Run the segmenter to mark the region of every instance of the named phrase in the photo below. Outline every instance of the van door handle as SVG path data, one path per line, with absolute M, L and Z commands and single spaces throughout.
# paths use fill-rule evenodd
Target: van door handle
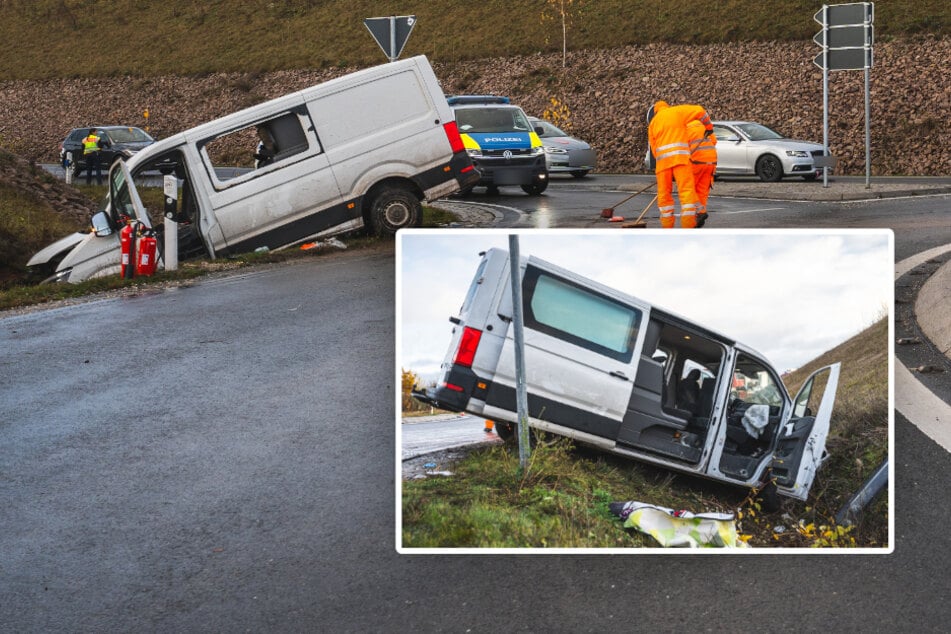
M 627 381 L 629 380 L 627 376 L 623 373 L 619 371 L 613 371 L 609 373 L 612 376 L 618 378 L 622 380 Z

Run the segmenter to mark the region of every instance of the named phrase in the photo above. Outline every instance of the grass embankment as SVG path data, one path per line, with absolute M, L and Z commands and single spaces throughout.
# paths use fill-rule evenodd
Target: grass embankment
M 888 453 L 888 322 L 883 319 L 787 378 L 793 393 L 813 369 L 838 360 L 843 363 L 827 448 L 832 456 L 820 470 L 807 503 L 783 499 L 781 510 L 767 515 L 746 491 L 622 459 L 585 448 L 576 448 L 566 440 L 536 449 L 526 476 L 519 476 L 517 450 L 509 445 L 476 450 L 451 468 L 454 476 L 403 482 L 403 546 L 408 547 L 627 547 L 658 546 L 652 539 L 626 529 L 607 511 L 608 502 L 636 500 L 694 512 L 738 512 L 738 530 L 752 547 L 862 546 L 885 547 L 888 537 L 888 499 L 884 494 L 869 508 L 859 526 L 837 533 L 833 519 L 838 510 Z
M 758 40 L 809 40 L 818 31 L 812 15 L 823 6 L 820 0 L 787 0 L 781 3 L 747 0 L 707 3 L 698 15 L 696 3 L 685 0 L 585 0 L 512 3 L 508 0 L 487 0 L 477 3 L 437 0 L 423 3 L 400 0 L 277 0 L 265 3 L 252 0 L 209 1 L 199 3 L 171 0 L 159 3 L 59 0 L 10 0 L 0 4 L 0 35 L 11 54 L 0 57 L 0 79 L 37 79 L 75 77 L 190 75 L 221 71 L 259 72 L 289 69 L 382 64 L 384 57 L 362 23 L 367 17 L 414 14 L 418 18 L 402 56 L 424 54 L 440 62 L 562 51 L 561 6 L 565 7 L 568 50 L 607 48 L 652 42 L 709 43 Z M 875 38 L 879 40 L 920 33 L 951 34 L 951 6 L 942 0 L 892 0 L 876 4 Z M 90 54 L 82 44 L 92 32 L 101 43 L 96 54 Z
M 0 185 L 0 310 L 4 310 L 54 301 L 85 296 L 125 288 L 179 282 L 223 270 L 258 264 L 271 263 L 320 255 L 329 251 L 288 249 L 266 253 L 248 253 L 217 260 L 201 259 L 181 263 L 177 271 L 159 271 L 153 277 L 127 280 L 115 275 L 74 284 L 35 284 L 40 280 L 31 278 L 24 265 L 34 253 L 56 240 L 86 227 L 70 222 L 27 193 Z M 455 220 L 452 215 L 440 209 L 424 206 L 423 226 L 432 227 L 443 226 Z M 161 188 L 152 187 L 140 189 L 146 207 L 157 208 L 161 207 L 163 196 Z M 375 245 L 381 239 L 360 235 L 342 237 L 349 249 Z M 92 199 L 99 200 L 106 194 L 106 186 L 77 185 L 78 189 Z
M 0 183 L 0 288 L 17 281 L 25 274 L 25 264 L 38 249 L 64 236 L 81 229 L 76 223 L 55 213 L 49 206 L 28 192 Z

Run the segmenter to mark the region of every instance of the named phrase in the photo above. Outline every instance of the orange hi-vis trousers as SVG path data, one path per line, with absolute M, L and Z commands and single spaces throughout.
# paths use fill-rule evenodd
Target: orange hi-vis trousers
M 673 180 L 677 181 L 678 196 L 681 207 L 681 214 L 680 219 L 682 228 L 696 228 L 696 215 L 699 209 L 699 203 L 691 164 L 680 164 L 668 169 L 656 172 L 656 176 L 658 193 L 657 202 L 660 212 L 660 223 L 662 228 L 675 228 L 675 204 L 673 198 Z
M 693 163 L 692 168 L 699 205 L 698 210 L 699 215 L 707 213 L 707 204 L 709 193 L 713 183 L 716 164 L 702 163 Z

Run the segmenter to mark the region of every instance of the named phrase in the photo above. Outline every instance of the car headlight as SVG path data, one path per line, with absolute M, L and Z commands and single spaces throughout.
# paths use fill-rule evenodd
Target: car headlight
M 477 158 L 481 158 L 482 154 L 481 149 L 468 149 L 467 152 L 470 157 Z
M 68 282 L 70 276 L 72 271 L 72 267 L 70 267 L 56 272 L 53 281 L 57 283 L 64 283 Z
M 544 154 L 546 152 L 546 148 L 543 146 L 536 146 L 538 147 L 533 147 L 531 150 L 531 155 L 535 156 Z
M 790 157 L 807 158 L 811 155 L 807 151 L 803 151 L 786 150 L 786 155 Z
M 548 146 L 544 146 L 544 151 L 549 154 L 567 154 L 568 150 L 561 148 L 552 147 Z

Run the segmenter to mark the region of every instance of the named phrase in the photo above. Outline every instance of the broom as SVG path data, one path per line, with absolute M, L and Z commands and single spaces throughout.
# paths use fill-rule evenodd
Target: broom
M 611 207 L 602 209 L 600 216 L 603 218 L 613 218 L 616 207 L 617 207 L 638 195 L 647 191 L 651 187 L 657 183 L 653 181 L 640 190 L 626 197 L 622 200 Z
M 642 220 L 644 216 L 648 210 L 654 203 L 658 199 L 656 194 L 644 209 L 635 221 L 628 223 L 623 223 L 621 228 L 646 228 L 647 222 Z

